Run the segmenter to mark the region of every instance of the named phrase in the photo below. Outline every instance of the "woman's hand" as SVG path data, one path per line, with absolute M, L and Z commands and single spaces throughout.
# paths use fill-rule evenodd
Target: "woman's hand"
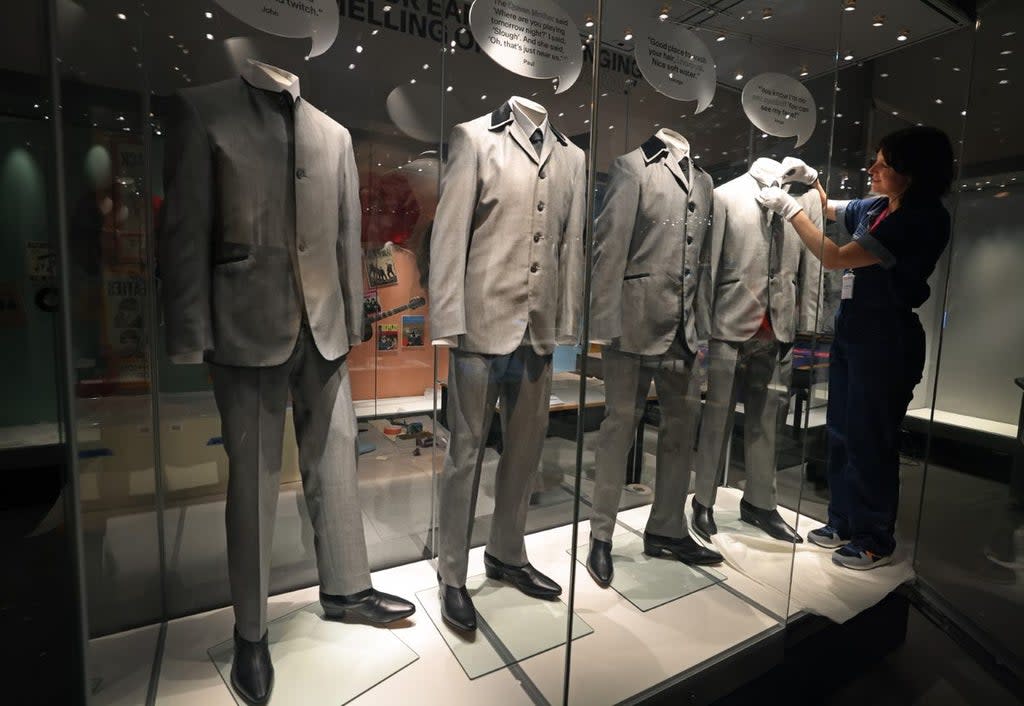
M 756 198 L 759 204 L 780 215 L 788 221 L 802 211 L 803 209 L 797 201 L 780 187 L 775 186 L 763 188 Z
M 799 183 L 809 186 L 813 186 L 818 179 L 818 172 L 800 159 L 792 157 L 785 157 L 782 162 L 782 175 L 780 179 L 781 184 L 794 183 Z

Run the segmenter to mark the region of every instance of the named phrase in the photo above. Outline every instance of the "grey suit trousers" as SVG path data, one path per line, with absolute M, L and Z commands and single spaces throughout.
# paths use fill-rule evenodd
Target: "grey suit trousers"
M 694 357 L 679 341 L 678 337 L 664 356 L 642 356 L 624 353 L 613 348 L 606 348 L 602 354 L 605 388 L 605 416 L 600 428 L 590 533 L 596 540 L 611 541 L 623 484 L 627 457 L 643 412 L 652 379 L 655 383 L 661 414 L 658 438 L 654 503 L 646 528 L 649 533 L 675 538 L 687 537 L 684 507 L 689 485 L 691 461 L 700 409 L 700 390 L 693 372 Z
M 478 354 L 455 349 L 450 352 L 448 386 L 448 421 L 450 437 L 440 482 L 438 571 L 444 584 L 454 587 L 464 587 L 467 576 L 468 557 L 485 446 L 496 404 L 500 397 L 500 414 L 504 443 L 496 474 L 495 507 L 486 551 L 500 561 L 515 566 L 528 564 L 524 541 L 524 534 L 529 501 L 548 428 L 552 355 L 538 355 L 530 345 L 522 345 L 507 355 Z
M 706 507 L 714 506 L 718 486 L 722 481 L 726 453 L 733 429 L 736 401 L 741 390 L 744 397 L 744 461 L 747 478 L 743 498 L 756 507 L 769 510 L 776 508 L 776 441 L 778 425 L 787 415 L 791 372 L 791 345 L 779 343 L 769 331 L 769 335 L 760 334 L 745 342 L 737 343 L 712 339 L 709 344 L 708 387 L 699 440 L 695 492 L 697 501 Z
M 333 595 L 349 595 L 369 588 L 371 584 L 357 485 L 357 424 L 352 403 L 346 358 L 328 361 L 321 356 L 306 325 L 302 324 L 292 356 L 282 365 L 270 367 L 236 367 L 211 364 L 215 397 L 222 421 L 222 434 L 229 461 L 226 520 L 229 579 L 238 633 L 247 640 L 259 640 L 266 631 L 266 613 L 273 533 L 282 464 L 283 433 L 290 390 L 303 489 L 312 525 L 321 591 Z

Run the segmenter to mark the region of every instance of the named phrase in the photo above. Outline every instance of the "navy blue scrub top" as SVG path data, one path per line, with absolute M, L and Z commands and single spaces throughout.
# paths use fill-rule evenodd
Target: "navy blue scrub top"
M 950 215 L 939 199 L 902 205 L 894 213 L 888 214 L 871 232 L 871 226 L 888 204 L 887 197 L 874 197 L 836 204 L 836 220 L 854 240 L 880 260 L 879 264 L 852 269 L 855 276 L 853 298 L 842 302 L 847 312 L 872 310 L 876 315 L 882 310 L 905 315 L 922 305 L 930 295 L 928 280 L 950 239 Z

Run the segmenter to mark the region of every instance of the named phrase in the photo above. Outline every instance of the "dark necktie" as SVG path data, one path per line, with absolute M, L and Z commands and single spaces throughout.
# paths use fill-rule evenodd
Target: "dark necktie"
M 690 161 L 689 157 L 684 157 L 678 161 L 684 184 L 687 190 L 690 188 L 689 179 Z
M 530 137 L 531 144 L 533 145 L 538 156 L 541 154 L 543 146 L 544 136 L 541 129 L 537 128 Z

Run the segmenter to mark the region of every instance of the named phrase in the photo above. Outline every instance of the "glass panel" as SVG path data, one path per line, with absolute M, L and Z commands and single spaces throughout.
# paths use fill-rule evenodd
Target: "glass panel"
M 819 261 L 783 217 L 757 201 L 764 190 L 821 223 L 823 210 L 816 190 L 785 177 L 792 157 L 827 175 L 840 9 L 835 3 L 785 3 L 769 9 L 753 3 L 665 3 L 651 1 L 631 4 L 605 3 L 600 38 L 601 78 L 597 105 L 596 190 L 586 366 L 599 388 L 600 416 L 584 429 L 580 513 L 590 521 L 581 525 L 577 557 L 589 570 L 575 582 L 575 604 L 596 632 L 573 647 L 569 703 L 618 702 L 650 689 L 661 689 L 745 646 L 760 650 L 768 662 L 782 657 L 769 637 L 782 630 L 790 609 L 789 586 L 796 531 L 804 526 L 797 513 L 811 377 L 809 371 L 819 315 Z M 704 578 L 695 584 L 666 576 L 664 565 Z M 642 642 L 644 650 L 621 650 L 622 643 Z M 605 670 L 609 653 L 617 654 L 617 669 Z M 736 675 L 728 689 L 755 675 Z
M 8 673 L 19 676 L 40 703 L 82 703 L 85 680 L 84 608 L 80 592 L 77 500 L 67 434 L 66 377 L 62 374 L 64 346 L 61 278 L 58 231 L 60 224 L 54 124 L 58 115 L 51 82 L 52 47 L 46 3 L 32 3 L 4 9 L 9 13 L 0 29 L 0 177 L 0 380 L 5 397 L 0 419 L 0 467 L 4 468 L 5 490 L 0 512 L 5 560 L 0 626 L 12 646 L 6 661 Z M 37 680 L 36 674 L 62 674 L 64 679 Z
M 932 417 L 932 435 L 915 564 L 921 581 L 972 635 L 980 636 L 1001 662 L 1022 673 L 1024 662 L 1020 641 L 1024 595 L 1018 577 L 1024 562 L 1024 478 L 1021 347 L 1024 343 L 1024 321 L 1015 311 L 1024 293 L 1021 285 L 1024 260 L 1018 213 L 1021 197 L 1023 143 L 1015 127 L 1024 113 L 1020 104 L 1009 92 L 1019 85 L 1024 10 L 1018 2 L 989 2 L 980 10 L 972 64 L 963 61 L 963 73 L 970 67 L 970 101 L 964 108 L 967 115 L 950 254 L 951 262 L 934 401 L 920 412 Z
M 952 169 L 948 145 L 943 165 L 941 140 L 923 149 L 913 143 L 928 133 L 898 131 L 939 128 L 955 146 L 961 135 L 973 38 L 968 26 L 924 6 L 878 8 L 882 16 L 860 3 L 855 12 L 844 12 L 831 167 L 824 185 L 836 213 L 827 228 L 836 258 L 823 276 L 824 309 L 815 354 L 820 365 L 810 401 L 810 420 L 818 419 L 818 433 L 809 438 L 800 512 L 812 520 L 803 527 L 809 542 L 797 551 L 791 597 L 793 605 L 843 622 L 871 606 L 914 576 L 913 559 L 927 442 L 929 409 L 934 386 L 948 261 L 943 219 L 957 207 L 953 198 L 940 205 L 935 194 L 924 196 L 927 176 Z M 908 189 L 901 175 L 917 169 L 921 187 Z M 925 225 L 907 230 L 906 222 L 917 214 Z M 880 163 L 876 162 L 878 146 L 886 143 Z M 864 201 L 881 195 L 890 201 Z

